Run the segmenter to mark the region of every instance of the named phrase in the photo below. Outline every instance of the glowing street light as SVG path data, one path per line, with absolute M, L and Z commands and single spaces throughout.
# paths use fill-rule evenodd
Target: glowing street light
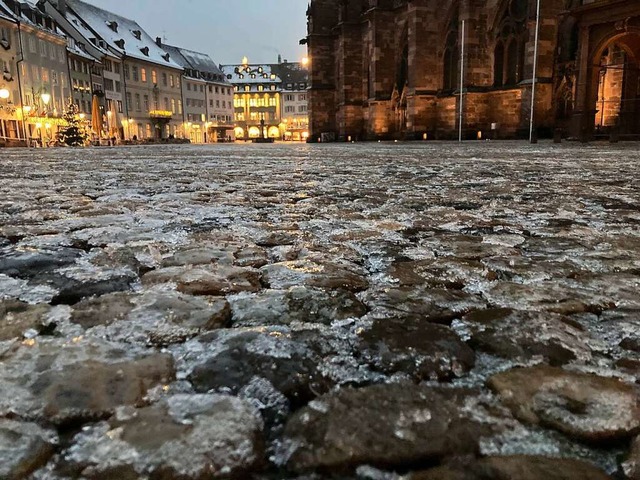
M 309 65 L 310 61 L 311 60 L 307 57 L 303 57 L 301 61 L 303 67 L 307 67 Z
M 10 93 L 8 89 L 4 88 L 3 88 L 1 89 L 0 90 L 0 99 L 5 100 L 6 100 L 10 97 Z
M 51 100 L 51 95 L 45 92 L 41 94 L 41 99 L 45 106 L 48 106 Z

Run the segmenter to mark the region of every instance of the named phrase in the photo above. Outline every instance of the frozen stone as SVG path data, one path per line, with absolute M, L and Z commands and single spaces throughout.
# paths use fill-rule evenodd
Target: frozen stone
M 143 283 L 149 285 L 172 282 L 176 284 L 178 291 L 193 295 L 207 295 L 216 296 L 247 291 L 254 292 L 260 290 L 260 276 L 257 270 L 234 267 L 217 266 L 213 267 L 196 266 L 192 267 L 169 267 L 147 273 L 142 278 Z
M 472 311 L 486 308 L 486 303 L 478 296 L 459 290 L 433 289 L 417 286 L 411 287 L 386 288 L 382 291 L 372 290 L 366 293 L 364 300 L 365 304 L 373 311 L 375 316 L 395 317 L 405 319 L 420 319 L 427 322 L 442 323 L 448 324 L 454 319 Z
M 417 381 L 427 379 L 435 379 L 444 380 L 461 375 L 473 367 L 475 360 L 475 353 L 449 327 L 430 323 L 424 320 L 414 318 L 398 319 L 388 318 L 376 320 L 370 329 L 364 330 L 359 335 L 362 340 L 361 350 L 374 368 L 388 374 L 400 372 L 409 375 Z
M 559 366 L 573 361 L 586 362 L 591 360 L 591 350 L 588 344 L 589 334 L 561 315 L 548 312 L 528 312 L 505 309 L 489 309 L 468 314 L 463 319 L 470 336 L 469 344 L 473 347 L 490 353 L 508 358 L 518 358 L 526 360 L 539 355 L 553 365 Z
M 0 478 L 10 480 L 19 480 L 27 477 L 37 469 L 45 464 L 53 454 L 58 441 L 57 435 L 53 432 L 45 430 L 36 424 L 5 419 L 0 419 Z
M 279 391 L 296 404 L 303 404 L 314 396 L 311 386 L 314 380 L 318 359 L 316 355 L 304 345 L 291 339 L 288 335 L 275 331 L 238 331 L 231 333 L 222 331 L 206 334 L 197 339 L 203 345 L 210 344 L 215 346 L 204 362 L 194 366 L 189 378 L 198 392 L 227 389 L 235 393 L 251 382 L 254 377 L 265 378 Z
M 182 394 L 168 397 L 153 405 L 133 410 L 123 420 L 114 415 L 110 420 L 85 429 L 75 437 L 73 443 L 63 454 L 65 469 L 83 478 L 91 479 L 120 478 L 177 478 L 192 479 L 215 478 L 242 478 L 243 474 L 251 471 L 263 461 L 262 423 L 254 409 L 247 403 L 232 397 L 217 395 L 188 395 Z
M 299 260 L 297 261 L 285 262 L 268 265 L 261 268 L 264 283 L 272 289 L 286 289 L 291 287 L 300 286 L 339 289 L 344 289 L 355 292 L 365 290 L 368 286 L 367 280 L 353 267 L 328 262 L 318 263 L 308 260 Z
M 299 471 L 314 469 L 342 469 L 365 464 L 392 468 L 437 460 L 449 455 L 473 453 L 477 449 L 479 438 L 491 430 L 488 426 L 480 424 L 465 416 L 461 406 L 470 392 L 455 390 L 441 390 L 407 384 L 391 384 L 354 389 L 346 389 L 318 398 L 314 403 L 296 412 L 288 422 L 284 433 L 285 445 L 282 459 L 289 468 Z
M 48 322 L 47 315 L 50 311 L 51 307 L 43 304 L 32 306 L 24 302 L 10 300 L 0 300 L 0 341 L 23 337 L 28 330 L 36 330 L 36 333 L 46 328 Z
M 232 310 L 233 324 L 239 326 L 248 326 L 290 324 L 295 321 L 302 322 L 329 324 L 334 321 L 362 317 L 366 312 L 366 308 L 354 294 L 346 290 L 326 290 L 301 287 L 292 287 L 287 290 L 265 290 L 254 294 L 242 293 L 229 298 Z
M 514 369 L 495 375 L 489 379 L 488 384 L 520 420 L 529 424 L 541 425 L 558 430 L 574 438 L 587 442 L 605 443 L 630 437 L 640 430 L 640 411 L 638 395 L 634 387 L 614 378 L 602 377 L 590 374 L 571 372 L 559 368 L 544 366 L 537 366 L 528 368 Z
M 611 478 L 601 470 L 588 463 L 572 459 L 552 458 L 540 456 L 497 456 L 469 462 L 464 462 L 436 468 L 424 472 L 409 474 L 406 480 L 527 480 L 611 480 Z
M 632 443 L 630 451 L 627 458 L 622 465 L 623 470 L 626 476 L 630 480 L 640 480 L 640 437 L 636 437 Z

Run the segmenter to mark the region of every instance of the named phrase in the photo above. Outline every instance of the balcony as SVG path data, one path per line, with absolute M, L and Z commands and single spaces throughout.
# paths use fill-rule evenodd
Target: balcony
M 172 118 L 173 113 L 171 111 L 157 110 L 153 110 L 149 112 L 149 115 L 150 119 L 158 121 L 161 120 L 166 121 L 170 121 Z

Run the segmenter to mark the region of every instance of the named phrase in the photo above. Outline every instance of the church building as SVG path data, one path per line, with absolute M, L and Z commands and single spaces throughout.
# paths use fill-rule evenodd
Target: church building
M 539 19 L 537 15 L 538 0 L 311 0 L 308 12 L 308 45 L 310 60 L 311 85 L 309 93 L 310 141 L 324 140 L 457 138 L 460 130 L 464 138 L 527 138 L 534 103 L 533 119 L 537 136 L 552 136 L 555 132 L 581 140 L 612 136 L 640 137 L 640 2 L 627 0 L 541 0 Z

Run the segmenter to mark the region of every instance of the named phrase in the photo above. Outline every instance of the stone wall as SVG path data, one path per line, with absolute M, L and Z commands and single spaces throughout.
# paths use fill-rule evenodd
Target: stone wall
M 444 90 L 444 58 L 448 34 L 459 35 L 459 22 L 465 20 L 464 135 L 475 138 L 478 129 L 491 136 L 491 124 L 500 124 L 499 138 L 513 138 L 528 135 L 531 101 L 535 36 L 535 0 L 530 0 L 524 16 L 520 20 L 525 35 L 520 40 L 523 52 L 517 83 L 503 86 L 494 79 L 494 54 L 504 19 L 512 13 L 511 0 L 398 0 L 363 4 L 359 1 L 351 2 L 343 9 L 332 28 L 328 28 L 328 8 L 336 6 L 336 0 L 311 0 L 312 23 L 315 29 L 317 14 L 326 37 L 334 36 L 332 41 L 324 41 L 310 34 L 310 48 L 316 73 L 312 75 L 311 108 L 312 132 L 333 129 L 338 139 L 357 138 L 422 138 L 426 132 L 430 137 L 457 138 L 458 98 L 456 90 Z M 536 124 L 546 135 L 554 129 L 553 84 L 558 42 L 558 28 L 564 7 L 564 0 L 549 0 L 542 4 L 538 50 Z M 330 95 L 319 90 L 319 85 L 331 85 L 335 94 L 335 104 L 331 105 Z M 407 66 L 402 62 L 406 54 Z M 451 75 L 460 76 L 459 70 Z M 406 80 L 405 86 L 398 83 Z

